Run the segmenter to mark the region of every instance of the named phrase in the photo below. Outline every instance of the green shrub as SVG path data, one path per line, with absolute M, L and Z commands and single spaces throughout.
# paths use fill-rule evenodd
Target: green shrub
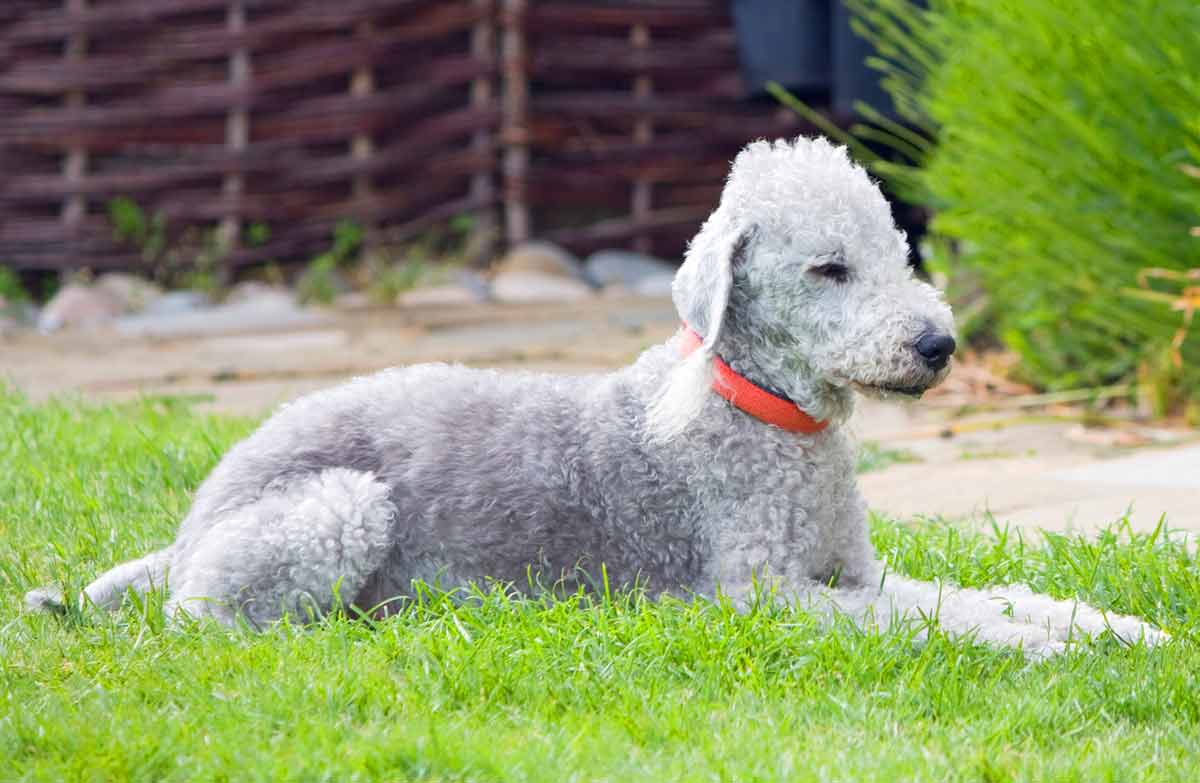
M 15 271 L 7 266 L 0 265 L 0 309 L 3 309 L 5 305 L 11 303 L 26 302 L 30 300 L 29 294 Z
M 1147 269 L 1183 270 L 1200 265 L 1200 244 L 1188 234 L 1200 210 L 1200 182 L 1186 175 L 1187 164 L 1200 160 L 1200 9 L 1195 0 L 932 0 L 923 8 L 907 0 L 852 0 L 860 31 L 875 42 L 882 56 L 873 61 L 905 122 L 901 126 L 868 112 L 869 125 L 851 130 L 856 141 L 879 142 L 904 156 L 911 165 L 876 160 L 873 169 L 903 196 L 934 209 L 931 267 L 948 273 L 951 283 L 973 280 L 986 292 L 989 328 L 1020 355 L 1027 378 L 1046 388 L 1089 386 L 1130 379 L 1164 364 L 1181 324 L 1181 313 L 1170 306 L 1171 278 L 1138 278 Z M 1178 369 L 1174 387 L 1200 398 L 1200 338 L 1190 333 L 1168 365 Z
M 361 247 L 363 236 L 362 228 L 349 221 L 341 221 L 335 226 L 330 249 L 310 260 L 305 269 L 296 281 L 296 295 L 299 300 L 306 303 L 331 304 L 339 292 L 339 269 L 349 262 Z
M 205 228 L 190 226 L 180 229 L 170 226 L 163 212 L 148 212 L 137 202 L 127 197 L 117 197 L 107 203 L 108 218 L 116 241 L 138 249 L 144 273 L 159 283 L 171 288 L 186 288 L 213 294 L 219 287 L 218 280 L 230 249 L 215 227 Z

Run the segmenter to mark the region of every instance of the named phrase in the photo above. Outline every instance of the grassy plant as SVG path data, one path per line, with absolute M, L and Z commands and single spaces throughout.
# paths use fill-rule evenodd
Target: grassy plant
M 138 248 L 145 272 L 153 279 L 167 287 L 192 289 L 211 294 L 217 293 L 223 264 L 231 249 L 216 228 L 201 229 L 192 225 L 176 231 L 169 225 L 165 215 L 160 212 L 149 213 L 135 201 L 126 197 L 119 197 L 108 202 L 107 209 L 115 240 Z
M 917 462 L 922 461 L 919 456 L 909 450 L 885 448 L 875 441 L 867 441 L 860 444 L 857 462 L 857 472 L 862 473 L 880 470 L 895 464 Z
M 29 301 L 30 297 L 16 272 L 8 266 L 0 265 L 0 304 L 4 303 L 23 302 Z
M 337 616 L 309 629 L 283 624 L 264 633 L 165 622 L 157 596 L 114 615 L 82 614 L 67 619 L 19 614 L 20 595 L 31 586 L 56 579 L 75 589 L 105 566 L 167 542 L 198 481 L 254 422 L 195 414 L 181 401 L 161 397 L 111 408 L 58 401 L 35 407 L 10 392 L 0 395 L 0 622 L 0 779 L 29 781 L 378 780 L 595 780 L 1000 781 L 1193 780 L 1200 741 L 1200 655 L 1193 641 L 1200 619 L 1200 569 L 1179 536 L 1134 534 L 1119 526 L 1097 538 L 1022 536 L 999 527 L 985 536 L 935 521 L 910 526 L 877 519 L 873 537 L 898 570 L 922 577 L 945 576 L 976 585 L 1022 580 L 1060 597 L 1079 595 L 1104 607 L 1144 614 L 1170 629 L 1178 640 L 1154 652 L 1109 641 L 1048 663 L 1028 665 L 1019 654 L 943 638 L 917 645 L 910 633 L 864 633 L 843 622 L 830 628 L 781 602 L 764 600 L 747 613 L 706 601 L 648 600 L 635 593 L 520 600 L 496 586 L 454 598 L 430 589 L 398 616 L 376 624 Z
M 395 260 L 392 254 L 385 249 L 371 254 L 364 264 L 363 275 L 366 280 L 366 288 L 371 299 L 380 304 L 391 304 L 395 302 L 398 295 L 416 287 L 424 281 L 436 279 L 438 271 L 444 271 L 444 267 L 436 267 L 420 254 L 407 251 L 401 260 Z
M 335 226 L 330 249 L 311 260 L 296 282 L 297 298 L 302 302 L 331 303 L 339 292 L 338 271 L 355 256 L 361 247 L 363 235 L 361 227 L 349 221 L 341 221 Z
M 1051 3 L 1040 0 L 853 0 L 859 30 L 874 41 L 882 56 L 871 61 L 897 105 L 902 122 L 892 122 L 863 107 L 868 121 L 851 131 L 851 142 L 874 142 L 898 152 L 909 163 L 875 160 L 876 171 L 907 198 L 936 209 L 934 267 L 954 278 L 969 274 L 987 291 L 989 326 L 1022 357 L 1025 376 L 1051 389 L 1098 385 L 1128 378 L 1169 349 L 1179 319 L 1150 301 L 1126 296 L 1144 268 L 1179 271 L 1196 265 L 1197 247 L 1188 241 L 1188 227 L 1200 208 L 1200 183 L 1186 177 L 1186 164 L 1200 160 L 1200 60 L 1194 32 L 1200 28 L 1200 6 L 1190 0 L 1073 0 Z M 1182 344 L 1182 389 L 1200 395 L 1200 339 Z

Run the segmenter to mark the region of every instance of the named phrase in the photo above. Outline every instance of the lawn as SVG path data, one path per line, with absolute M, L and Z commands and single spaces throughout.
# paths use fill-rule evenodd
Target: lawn
M 455 602 L 432 591 L 400 615 L 376 625 L 337 617 L 310 629 L 282 625 L 262 634 L 200 626 L 167 626 L 155 599 L 108 618 L 89 613 L 63 619 L 21 614 L 23 591 L 50 580 L 77 587 L 112 563 L 166 543 L 194 488 L 227 447 L 250 430 L 254 422 L 197 415 L 183 402 L 157 399 L 112 408 L 65 403 L 31 406 L 13 393 L 0 394 L 0 780 L 253 780 L 820 781 L 1195 780 L 1200 762 L 1200 657 L 1193 639 L 1200 616 L 1200 572 L 1179 535 L 1134 536 L 1119 524 L 1097 539 L 969 533 L 948 524 L 875 521 L 874 538 L 898 570 L 922 577 L 945 576 L 974 586 L 1023 579 L 1060 597 L 1077 595 L 1106 608 L 1145 615 L 1173 632 L 1177 639 L 1153 652 L 1107 639 L 1049 662 L 1029 665 L 1020 655 L 933 635 L 922 645 L 909 632 L 863 633 L 844 622 L 829 627 L 776 600 L 741 614 L 722 604 L 646 600 L 630 595 L 516 601 L 496 587 Z

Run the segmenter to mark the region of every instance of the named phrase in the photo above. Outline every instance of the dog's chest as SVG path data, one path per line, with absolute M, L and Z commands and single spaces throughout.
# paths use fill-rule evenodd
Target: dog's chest
M 853 459 L 849 444 L 836 432 L 801 441 L 791 436 L 759 438 L 752 448 L 747 444 L 728 443 L 706 467 L 697 466 L 696 476 L 703 478 L 691 486 L 711 547 L 709 567 L 704 570 L 722 585 L 744 582 L 751 574 L 769 572 L 801 579 L 822 579 L 831 572 L 862 521 L 855 518 Z

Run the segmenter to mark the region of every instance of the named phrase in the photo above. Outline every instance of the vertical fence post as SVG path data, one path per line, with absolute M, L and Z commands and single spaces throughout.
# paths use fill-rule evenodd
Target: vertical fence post
M 244 154 L 249 142 L 249 112 L 245 102 L 248 98 L 248 88 L 250 81 L 250 56 L 244 41 L 232 49 L 228 63 L 228 79 L 235 95 L 234 102 L 226 114 L 225 133 L 226 162 L 229 168 L 223 176 L 222 199 L 226 205 L 226 211 L 218 226 L 218 238 L 223 254 L 232 253 L 238 247 L 241 230 L 244 186 L 244 177 L 241 172 L 244 161 Z M 226 14 L 226 30 L 232 39 L 244 36 L 247 24 L 245 0 L 230 0 Z M 221 268 L 215 271 L 224 283 L 233 272 L 224 259 Z
M 364 171 L 360 171 L 354 175 L 352 182 L 352 195 L 363 231 L 366 244 L 371 245 L 376 238 L 377 228 L 376 222 L 369 215 L 373 185 L 371 173 Z M 375 55 L 372 53 L 371 62 L 355 68 L 351 77 L 350 92 L 354 99 L 365 99 L 374 93 L 376 86 L 373 64 Z M 375 147 L 374 140 L 369 132 L 355 132 L 351 139 L 350 149 L 351 159 L 356 163 L 367 163 L 373 158 Z M 374 22 L 370 19 L 363 19 L 355 25 L 354 34 L 360 44 L 369 45 L 374 35 Z
M 472 135 L 472 150 L 482 163 L 475 163 L 479 167 L 472 177 L 470 189 L 470 200 L 473 206 L 475 219 L 472 226 L 473 240 L 470 244 L 478 255 L 480 260 L 487 260 L 492 254 L 496 237 L 496 222 L 494 208 L 494 189 L 491 164 L 492 134 L 487 127 L 482 127 Z M 471 54 L 476 63 L 489 66 L 487 71 L 473 80 L 471 88 L 471 107 L 479 115 L 485 114 L 492 104 L 495 55 L 495 32 L 492 19 L 493 11 L 493 0 L 472 0 L 473 7 L 481 14 L 472 29 Z
M 75 139 L 68 146 L 62 166 L 62 173 L 70 188 L 61 208 L 61 218 L 68 236 L 78 229 L 87 211 L 87 199 L 79 187 L 85 178 L 88 165 L 88 146 Z M 64 56 L 67 61 L 74 63 L 82 62 L 86 57 L 88 42 L 86 33 L 75 32 L 70 34 L 65 43 Z M 81 88 L 73 87 L 65 94 L 65 107 L 72 112 L 82 110 L 86 104 L 86 92 Z M 87 0 L 66 0 L 65 8 L 69 17 L 81 17 L 87 11 Z
M 527 0 L 504 0 L 502 69 L 504 81 L 502 106 L 504 155 L 503 160 L 505 214 L 507 239 L 509 245 L 528 240 L 531 230 L 526 193 L 526 179 L 529 165 L 528 88 L 525 59 L 524 20 Z
M 653 182 L 647 178 L 642 177 L 634 180 L 631 201 L 631 214 L 635 227 L 645 223 L 651 215 L 653 206 Z M 633 139 L 635 145 L 644 146 L 652 143 L 654 132 L 652 122 L 642 114 L 634 122 Z M 645 24 L 635 24 L 630 31 L 630 42 L 636 53 L 649 51 L 651 38 L 649 27 Z M 652 77 L 640 72 L 634 79 L 633 92 L 638 102 L 648 102 L 653 92 Z M 634 236 L 633 247 L 638 252 L 648 253 L 651 249 L 651 237 L 640 229 Z

